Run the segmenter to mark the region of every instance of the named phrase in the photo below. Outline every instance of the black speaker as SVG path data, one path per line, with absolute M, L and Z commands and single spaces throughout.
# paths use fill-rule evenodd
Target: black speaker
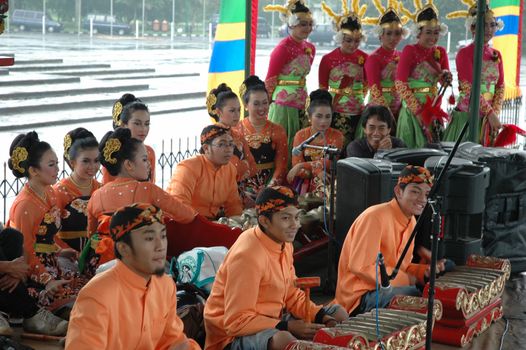
M 445 156 L 448 154 L 446 152 L 441 150 L 429 148 L 412 149 L 402 148 L 395 149 L 378 151 L 375 155 L 375 158 L 380 159 L 384 159 L 389 160 L 395 162 L 405 163 L 410 165 L 419 166 L 424 166 L 425 161 L 430 157 L 435 156 Z
M 406 164 L 385 160 L 351 157 L 337 161 L 337 183 L 336 206 L 336 220 L 335 224 L 336 240 L 342 245 L 349 230 L 352 224 L 355 220 L 364 210 L 373 205 L 388 201 L 394 196 L 393 190 L 397 182 L 398 176 Z

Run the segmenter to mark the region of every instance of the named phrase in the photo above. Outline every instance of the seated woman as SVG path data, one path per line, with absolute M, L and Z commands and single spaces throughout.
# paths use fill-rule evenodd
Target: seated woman
M 112 111 L 113 129 L 120 127 L 129 129 L 133 138 L 137 139 L 144 143 L 150 129 L 150 113 L 146 104 L 132 94 L 126 93 L 114 103 Z M 145 145 L 147 151 L 148 159 L 150 163 L 150 172 L 147 180 L 155 184 L 155 173 L 156 159 L 155 152 L 152 147 Z M 104 168 L 102 170 L 103 176 L 102 183 L 105 184 L 114 180 L 114 177 Z
M 96 266 L 114 258 L 113 242 L 108 233 L 109 220 L 114 212 L 121 207 L 138 202 L 147 203 L 157 206 L 162 209 L 169 218 L 182 223 L 188 223 L 194 220 L 196 213 L 191 207 L 183 203 L 178 199 L 171 196 L 161 188 L 147 181 L 150 173 L 150 166 L 146 147 L 141 140 L 133 138 L 129 129 L 118 128 L 114 131 L 108 132 L 102 139 L 99 147 L 101 162 L 106 169 L 115 179 L 93 193 L 88 203 L 88 233 L 92 241 L 90 245 L 95 250 L 86 257 L 89 266 Z
M 309 144 L 315 146 L 329 146 L 337 148 L 341 150 L 344 142 L 344 136 L 341 131 L 330 127 L 332 120 L 332 96 L 328 91 L 319 89 L 309 93 L 310 103 L 307 109 L 308 117 L 311 126 L 303 129 L 297 132 L 294 138 L 293 146 L 297 147 L 313 135 L 318 134 Z M 326 159 L 323 151 L 306 147 L 296 154 L 293 149 L 292 162 L 293 166 L 288 174 L 287 179 L 301 195 L 310 191 L 317 196 L 323 198 L 325 191 L 324 182 L 328 185 L 330 181 L 324 181 L 325 175 L 330 169 L 330 162 Z
M 216 88 L 211 90 L 207 98 L 207 107 L 209 115 L 220 125 L 229 128 L 234 128 L 240 122 L 240 105 L 238 96 L 225 84 L 223 83 Z M 234 142 L 234 154 L 230 161 L 236 168 L 237 172 L 236 180 L 239 182 L 255 175 L 257 171 L 255 160 L 243 135 L 233 129 L 229 129 Z
M 254 200 L 260 190 L 268 185 L 276 185 L 283 184 L 286 176 L 289 156 L 289 152 L 287 144 L 287 136 L 284 128 L 280 125 L 272 122 L 267 119 L 269 108 L 269 96 L 264 83 L 256 76 L 249 76 L 244 82 L 240 88 L 240 92 L 246 109 L 248 113 L 248 118 L 244 118 L 235 129 L 243 135 L 248 144 L 256 162 L 257 174 L 247 180 L 245 185 L 246 195 Z
M 224 216 L 232 216 L 241 214 L 243 208 L 237 187 L 236 178 L 237 173 L 235 167 L 230 161 L 233 156 L 234 142 L 228 128 L 220 125 L 209 125 L 202 130 L 200 138 L 201 142 L 200 154 L 180 162 L 175 169 L 167 191 L 177 199 L 193 208 L 200 214 L 211 220 Z
M 80 127 L 68 132 L 64 138 L 64 159 L 72 171 L 70 176 L 63 179 L 53 186 L 55 190 L 59 205 L 65 212 L 62 219 L 62 226 L 57 235 L 67 246 L 81 252 L 88 239 L 87 232 L 87 204 L 93 192 L 101 186 L 99 182 L 94 178 L 100 167 L 99 152 L 98 148 L 99 144 L 92 133 L 84 128 Z
M 7 226 L 22 232 L 23 236 L 24 257 L 30 268 L 27 275 L 30 295 L 37 300 L 39 306 L 51 306 L 55 301 L 66 302 L 75 297 L 80 289 L 87 280 L 78 276 L 77 271 L 73 271 L 60 263 L 59 257 L 75 258 L 76 254 L 71 248 L 62 249 L 54 242 L 61 225 L 61 211 L 57 204 L 55 192 L 51 186 L 56 182 L 59 170 L 57 156 L 49 144 L 39 140 L 37 133 L 33 131 L 26 134 L 20 134 L 13 141 L 9 150 L 10 158 L 8 162 L 9 167 L 17 178 L 27 178 L 27 182 L 16 198 L 10 210 Z
M 363 127 L 365 136 L 350 143 L 347 147 L 346 153 L 348 157 L 373 158 L 378 150 L 388 150 L 394 148 L 400 148 L 407 147 L 401 139 L 389 135 L 394 125 L 394 119 L 391 113 L 387 107 L 378 105 L 379 106 L 371 106 L 367 107 L 362 116 Z

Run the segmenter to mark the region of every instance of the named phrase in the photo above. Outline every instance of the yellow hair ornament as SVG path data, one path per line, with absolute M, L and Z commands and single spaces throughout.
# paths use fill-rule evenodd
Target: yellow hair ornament
M 469 16 L 469 12 L 465 10 L 458 10 L 460 11 L 455 11 L 447 14 L 446 17 L 446 18 L 450 19 L 465 18 Z
M 122 144 L 121 144 L 120 140 L 119 140 L 115 138 L 112 138 L 108 139 L 104 147 L 103 152 L 104 160 L 109 163 L 111 164 L 115 164 L 117 163 L 117 159 L 113 157 L 112 158 L 113 152 L 114 153 L 120 150 Z
M 285 15 L 287 15 L 289 14 L 289 10 L 285 7 L 280 5 L 268 5 L 263 8 L 263 10 L 266 12 L 279 12 Z
M 64 148 L 64 157 L 70 161 L 69 150 L 72 144 L 72 139 L 70 134 L 66 134 L 64 138 L 63 146 Z
M 12 155 L 11 156 L 11 161 L 13 169 L 18 171 L 19 173 L 24 174 L 26 170 L 20 166 L 20 163 L 28 159 L 28 152 L 26 148 L 24 147 L 16 147 L 13 151 Z

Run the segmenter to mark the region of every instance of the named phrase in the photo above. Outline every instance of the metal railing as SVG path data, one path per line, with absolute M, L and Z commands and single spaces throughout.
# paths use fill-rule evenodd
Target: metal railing
M 192 139 L 189 137 L 185 139 L 178 138 L 177 140 L 171 139 L 167 142 L 162 139 L 161 146 L 161 152 L 158 156 L 156 170 L 156 184 L 164 189 L 167 186 L 176 165 L 183 160 L 191 157 L 199 153 L 200 143 L 197 136 Z M 5 223 L 8 217 L 9 208 L 17 195 L 22 189 L 26 182 L 26 178 L 16 178 L 8 167 L 6 160 L 3 163 L 3 178 L 0 184 L 0 193 L 2 200 L 3 222 Z M 58 179 L 60 180 L 70 175 L 69 168 L 64 160 L 62 163 L 62 169 L 59 173 Z M 102 179 L 102 173 L 99 169 L 95 179 Z

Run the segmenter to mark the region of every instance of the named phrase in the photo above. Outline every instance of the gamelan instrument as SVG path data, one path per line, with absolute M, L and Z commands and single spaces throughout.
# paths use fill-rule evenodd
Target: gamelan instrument
M 443 308 L 443 317 L 436 322 L 433 334 L 433 341 L 435 342 L 464 347 L 470 343 L 474 337 L 483 332 L 495 321 L 501 318 L 503 314 L 501 297 L 503 293 L 506 280 L 510 277 L 511 267 L 509 260 L 475 255 L 471 255 L 468 259 L 465 266 L 457 266 L 453 271 L 437 277 L 435 291 L 435 299 L 441 301 Z M 426 298 L 430 289 L 428 284 L 423 292 Z
M 395 296 L 387 309 L 378 309 L 379 338 L 377 337 L 376 324 L 376 309 L 349 319 L 332 328 L 323 328 L 317 332 L 312 342 L 298 341 L 289 344 L 287 349 L 291 350 L 295 349 L 310 350 L 348 349 L 365 350 L 418 350 L 424 348 L 426 336 L 427 302 L 426 298 L 403 296 Z M 440 319 L 442 312 L 442 305 L 438 301 L 434 306 L 434 320 Z

